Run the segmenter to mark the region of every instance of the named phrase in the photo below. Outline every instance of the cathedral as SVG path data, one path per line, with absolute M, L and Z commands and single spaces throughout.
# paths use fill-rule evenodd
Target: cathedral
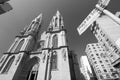
M 41 14 L 33 20 L 29 26 L 24 28 L 24 30 L 20 32 L 20 35 L 16 36 L 16 37 L 10 48 L 4 53 L 0 60 L 0 80 L 78 80 L 80 76 L 79 75 L 79 64 L 78 64 L 76 56 L 73 51 L 70 50 L 67 44 L 66 33 L 66 29 L 64 29 L 63 17 L 61 15 L 59 11 L 57 11 L 50 22 L 50 23 L 46 31 L 45 31 L 41 34 L 40 34 L 42 23 L 42 14 Z

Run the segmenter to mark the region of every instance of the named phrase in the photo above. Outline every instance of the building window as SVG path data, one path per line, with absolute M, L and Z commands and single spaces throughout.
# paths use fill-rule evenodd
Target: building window
M 96 57 L 99 59 L 100 59 L 100 57 Z
M 95 55 L 99 56 L 98 53 Z
M 8 59 L 8 55 L 2 63 L 1 63 L 0 67 L 0 71 L 1 71 L 5 63 Z
M 3 73 L 7 73 L 9 70 L 15 58 L 15 56 L 12 56 L 7 63 L 2 72 Z
M 95 49 L 95 47 L 92 48 Z
M 52 44 L 53 48 L 57 48 L 58 46 L 58 39 L 57 35 L 54 35 L 53 37 Z
M 106 34 L 103 34 L 103 38 L 105 35 Z
M 105 70 L 104 68 L 104 72 L 107 72 L 106 68 Z
M 2 63 L 5 58 L 5 55 L 0 61 L 0 65 Z
M 100 74 L 100 79 L 104 79 L 105 78 L 101 75 Z
M 91 50 L 90 46 L 88 49 Z
M 29 74 L 28 79 L 29 80 L 37 80 L 37 77 L 39 65 L 38 63 L 36 64 L 32 67 L 32 69 Z
M 112 72 L 115 70 L 111 69 L 109 70 Z
M 92 59 L 95 60 L 95 58 Z
M 113 57 L 113 55 L 110 55 L 110 57 Z
M 99 71 L 98 69 L 98 73 L 101 73 L 100 69 Z
M 57 27 L 57 16 L 55 19 L 55 27 Z
M 96 52 L 97 52 L 97 50 L 93 50 Z
M 92 57 L 95 55 L 91 54 Z
M 101 63 L 102 63 L 102 61 L 98 61 Z
M 38 50 L 42 50 L 44 48 L 44 44 L 45 42 L 46 41 L 42 40 L 38 42 L 37 48 Z
M 57 51 L 53 52 L 52 59 L 52 65 L 51 63 L 52 67 L 51 66 L 52 69 L 53 70 L 57 69 L 57 52 L 55 52 Z
M 101 48 L 99 46 L 96 48 Z
M 95 64 L 97 64 L 96 60 L 94 63 Z
M 14 50 L 15 46 L 17 45 L 18 41 L 15 41 L 10 48 L 9 52 L 13 52 L 11 51 Z
M 106 39 L 106 41 L 109 41 L 109 39 Z
M 17 49 L 16 47 L 15 52 L 19 52 L 24 42 L 24 39 L 22 39 L 17 46 Z
M 104 65 L 100 65 L 103 67 L 104 67 Z
M 115 53 L 118 53 L 118 50 L 116 50 Z
M 108 60 L 104 60 L 107 62 L 108 62 Z
M 33 21 L 29 26 L 27 30 L 27 32 L 31 30 L 35 25 L 34 26 L 35 21 Z

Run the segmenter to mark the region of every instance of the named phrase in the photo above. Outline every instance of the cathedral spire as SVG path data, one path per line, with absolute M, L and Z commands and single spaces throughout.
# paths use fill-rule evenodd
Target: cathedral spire
M 57 11 L 55 15 L 55 17 L 54 15 L 49 25 L 48 30 L 51 31 L 58 31 L 62 29 L 63 29 L 64 24 L 63 23 L 63 18 L 58 10 Z
M 22 35 L 31 33 L 32 32 L 38 32 L 39 29 L 42 22 L 42 13 L 34 19 L 29 26 L 24 28 L 25 29 L 21 32 L 22 34 Z

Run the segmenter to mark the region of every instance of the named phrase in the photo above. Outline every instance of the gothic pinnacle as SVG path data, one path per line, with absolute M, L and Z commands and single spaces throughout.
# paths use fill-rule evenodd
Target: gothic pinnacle
M 42 21 L 42 13 L 40 13 L 35 19 L 35 21 L 41 23 Z

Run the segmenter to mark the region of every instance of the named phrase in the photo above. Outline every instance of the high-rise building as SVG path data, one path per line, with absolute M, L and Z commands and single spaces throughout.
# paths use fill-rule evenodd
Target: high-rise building
M 98 43 L 91 43 L 93 44 L 88 44 L 85 51 L 88 57 L 88 59 L 90 63 L 93 68 L 98 79 L 99 80 L 115 80 L 119 79 L 119 76 L 116 69 L 112 66 L 110 61 L 108 57 L 106 56 L 106 52 L 107 52 L 105 48 L 100 45 L 102 44 Z
M 76 52 L 72 50 L 70 51 L 69 52 L 69 59 L 70 69 L 71 73 L 70 71 L 71 75 L 71 79 L 72 78 L 71 80 L 81 80 L 80 79 L 84 80 L 84 79 L 80 72 L 80 69 L 77 57 L 78 56 L 74 53 Z
M 98 41 L 99 42 L 100 42 L 102 46 L 106 48 L 107 52 L 107 54 L 106 54 L 109 58 L 111 62 L 114 67 L 120 67 L 120 25 L 115 22 L 107 16 L 103 15 L 105 16 L 102 16 L 96 20 L 96 23 L 95 21 L 91 28 L 92 33 L 94 34 Z M 117 14 L 118 17 L 120 14 L 118 13 Z
M 39 36 L 40 28 L 41 26 L 42 14 L 41 14 L 31 22 L 31 24 L 22 31 L 20 36 L 16 36 L 16 38 L 9 50 L 5 53 L 3 55 L 0 60 L 0 80 L 77 80 L 75 72 L 73 68 L 74 66 L 75 65 L 69 62 L 75 59 L 71 58 L 71 54 L 72 55 L 69 51 L 69 49 L 66 42 L 66 30 L 62 27 L 64 27 L 63 21 L 63 17 L 61 15 L 59 11 L 57 11 L 57 13 L 53 17 L 48 27 L 47 31 L 44 31 L 41 36 L 39 40 Z M 72 73 L 73 72 L 75 73 Z
M 80 61 L 81 67 L 80 68 L 81 72 L 85 78 L 87 80 L 91 80 L 94 79 L 92 78 L 96 76 L 93 75 L 93 72 L 89 63 L 87 56 L 82 56 L 80 57 Z

